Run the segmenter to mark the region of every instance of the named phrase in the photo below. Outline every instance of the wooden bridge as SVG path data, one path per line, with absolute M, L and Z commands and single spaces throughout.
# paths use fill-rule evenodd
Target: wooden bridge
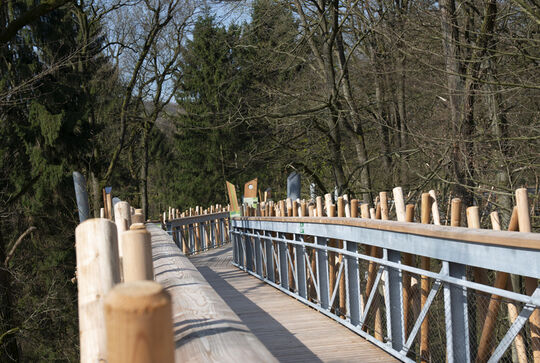
M 115 272 L 106 263 L 114 262 L 114 250 L 123 251 L 123 279 L 137 275 L 136 280 L 150 274 L 171 297 L 174 347 L 170 350 L 176 361 L 218 362 L 257 361 L 316 361 L 493 362 L 540 362 L 540 286 L 540 237 L 534 233 L 507 232 L 358 218 L 356 205 L 349 217 L 306 217 L 298 205 L 298 213 L 288 212 L 289 216 L 260 216 L 230 218 L 228 211 L 184 217 L 171 216 L 164 225 L 158 223 L 132 224 L 130 232 L 123 232 L 120 247 L 116 247 L 111 233 L 117 234 L 115 224 L 102 218 L 82 223 L 77 229 L 77 241 L 90 237 L 110 252 L 104 253 L 103 266 L 93 262 L 95 278 L 102 282 L 104 270 L 109 269 L 108 289 L 115 284 Z M 166 361 L 161 359 L 133 360 L 141 349 L 151 357 L 150 341 L 160 344 L 150 331 L 160 333 L 168 329 L 165 324 L 149 327 L 150 321 L 146 317 L 137 324 L 135 333 L 124 327 L 128 335 L 149 337 L 143 347 L 121 352 L 115 356 L 132 355 L 126 360 L 111 360 L 110 348 L 117 338 L 108 333 L 108 353 L 100 352 L 93 356 L 108 357 L 110 361 Z M 95 307 L 100 295 L 85 295 L 79 280 L 79 312 L 91 309 L 83 303 L 89 299 Z M 143 256 L 144 245 L 148 247 L 151 263 L 140 256 L 139 270 L 131 267 L 137 253 Z M 125 233 L 148 235 L 147 244 L 130 241 Z M 86 269 L 78 250 L 78 267 L 81 275 Z M 81 328 L 81 361 L 88 352 L 83 349 L 83 333 L 86 329 Z M 510 230 L 517 230 L 518 212 L 512 218 Z M 112 308 L 110 298 L 104 311 L 109 315 Z M 139 222 L 142 217 L 135 214 L 132 219 Z M 128 252 L 134 245 L 139 253 Z M 127 226 L 121 219 L 116 224 Z M 514 279 L 520 288 L 513 288 Z
M 208 250 L 191 258 L 183 263 L 184 268 L 192 262 L 198 271 L 192 270 L 193 275 L 201 274 L 200 284 L 205 284 L 204 279 L 218 296 L 212 295 L 211 304 L 229 307 L 236 316 L 228 319 L 234 321 L 234 328 L 252 332 L 274 358 L 281 362 L 327 362 L 331 361 L 392 362 L 397 360 L 343 326 L 259 280 L 249 275 L 232 265 L 232 244 L 227 244 L 223 247 Z M 167 258 L 156 261 L 165 249 L 172 256 L 178 249 L 168 235 L 157 224 L 148 227 L 152 235 L 156 275 L 156 280 L 168 288 L 173 280 L 185 281 L 184 277 L 178 276 L 177 271 L 170 271 L 171 261 Z M 183 322 L 184 316 L 175 315 L 175 323 L 186 327 L 175 338 L 177 344 L 188 336 L 205 337 L 216 333 L 221 341 L 214 344 L 235 344 L 234 339 L 227 337 L 227 333 L 220 321 L 222 317 L 198 317 L 195 324 L 187 325 Z M 211 348 L 206 351 L 199 346 L 190 356 L 198 355 L 200 361 L 223 361 L 224 357 L 211 356 L 215 351 Z M 172 287 L 173 297 L 186 293 L 181 291 L 176 292 Z M 237 357 L 230 357 L 232 361 L 237 361 Z M 185 357 L 183 352 L 177 353 Z M 194 342 L 194 346 L 200 345 Z

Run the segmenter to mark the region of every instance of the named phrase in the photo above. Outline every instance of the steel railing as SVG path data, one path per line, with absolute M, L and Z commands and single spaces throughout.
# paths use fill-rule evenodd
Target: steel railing
M 459 362 L 482 361 L 531 361 L 540 350 L 540 343 L 536 335 L 540 330 L 529 319 L 535 308 L 540 308 L 540 238 L 538 234 L 467 229 L 397 222 L 338 218 L 255 218 L 232 218 L 230 232 L 233 245 L 233 264 L 339 322 L 403 361 Z M 514 289 L 494 287 L 492 281 L 506 273 L 514 284 Z M 534 283 L 532 295 L 524 293 L 524 279 Z

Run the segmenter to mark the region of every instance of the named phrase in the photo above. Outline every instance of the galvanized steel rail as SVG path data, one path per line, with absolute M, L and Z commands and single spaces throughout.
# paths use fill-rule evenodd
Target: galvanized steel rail
M 166 222 L 166 229 L 177 245 L 181 249 L 185 255 L 189 255 L 195 253 L 218 247 L 229 241 L 229 235 L 228 231 L 229 225 L 229 212 L 223 212 L 219 213 L 214 213 L 175 219 Z
M 406 362 L 425 361 L 469 362 L 476 359 L 480 328 L 486 316 L 489 303 L 494 299 L 500 299 L 504 308 L 517 307 L 519 315 L 514 321 L 499 320 L 496 332 L 490 339 L 490 363 L 512 355 L 509 348 L 518 334 L 529 348 L 532 344 L 527 322 L 535 308 L 540 308 L 540 286 L 531 296 L 475 281 L 472 277 L 476 269 L 510 273 L 514 276 L 540 278 L 540 235 L 530 233 L 500 232 L 474 230 L 457 227 L 430 226 L 410 223 L 339 218 L 286 218 L 250 217 L 231 219 L 230 233 L 233 244 L 233 264 L 339 322 L 396 357 Z M 419 332 L 428 313 L 431 344 L 428 352 L 419 352 Z M 432 262 L 429 270 L 403 264 L 402 254 L 432 258 Z M 425 305 L 420 306 L 420 283 L 421 279 L 429 279 L 430 287 Z M 332 262 L 336 268 L 334 277 L 329 275 L 329 266 Z M 404 293 L 411 300 L 404 303 Z M 371 254 L 376 248 L 381 254 Z M 406 313 L 403 306 L 410 306 Z

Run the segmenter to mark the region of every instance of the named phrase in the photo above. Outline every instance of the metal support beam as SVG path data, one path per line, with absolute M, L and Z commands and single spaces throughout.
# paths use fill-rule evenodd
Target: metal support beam
M 298 293 L 302 298 L 307 298 L 307 288 L 306 269 L 304 256 L 305 252 L 305 247 L 301 245 L 295 246 L 296 252 L 296 257 L 295 255 L 296 263 L 296 278 Z M 295 240 L 304 241 L 304 235 L 295 234 Z
M 279 263 L 280 277 L 280 284 L 284 289 L 289 289 L 288 269 L 287 250 L 287 242 L 278 242 L 279 260 L 278 258 Z M 285 238 L 284 234 L 279 233 L 278 236 L 281 238 Z
M 403 296 L 402 271 L 399 269 L 388 267 L 387 270 L 387 278 L 385 282 L 388 296 L 387 317 L 390 329 L 389 336 L 391 340 L 392 348 L 398 351 L 402 350 L 405 339 L 403 316 Z M 400 252 L 393 250 L 387 250 L 387 260 L 401 264 L 401 256 Z
M 447 343 L 447 357 L 449 363 L 456 362 L 462 362 L 466 363 L 470 362 L 469 327 L 468 322 L 467 289 L 461 286 L 452 285 L 445 283 L 444 289 L 446 337 Z M 446 269 L 449 275 L 459 279 L 466 280 L 466 266 L 461 264 L 444 262 L 443 265 L 443 273 Z
M 320 303 L 322 308 L 328 310 L 329 308 L 329 283 L 328 260 L 328 254 L 326 250 L 317 250 L 317 281 L 319 285 L 320 299 Z M 328 244 L 328 239 L 323 237 L 316 237 L 316 244 L 322 246 L 326 247 Z

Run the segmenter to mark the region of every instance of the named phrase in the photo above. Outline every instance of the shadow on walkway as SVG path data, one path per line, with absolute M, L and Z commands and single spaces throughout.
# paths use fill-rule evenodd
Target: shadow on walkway
M 220 271 L 217 273 L 209 267 L 200 265 L 196 267 L 212 287 L 235 313 L 237 314 L 252 332 L 279 361 L 296 361 L 323 362 L 314 354 L 288 330 L 271 316 L 245 296 L 239 291 L 225 280 Z M 230 271 L 222 271 L 229 278 L 233 278 L 240 277 Z M 242 278 L 246 278 L 245 274 L 241 271 L 237 271 Z

